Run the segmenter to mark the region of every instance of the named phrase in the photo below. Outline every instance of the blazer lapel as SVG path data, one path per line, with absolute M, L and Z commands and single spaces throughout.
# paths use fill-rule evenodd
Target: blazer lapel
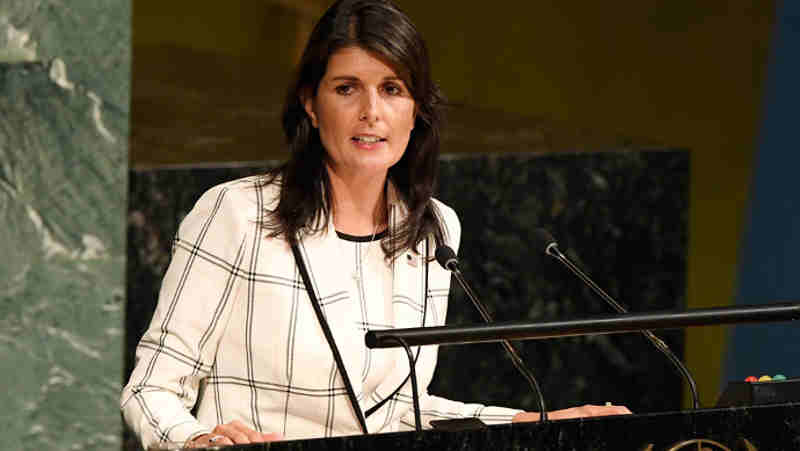
M 423 318 L 423 308 L 425 304 L 425 281 L 426 273 L 425 268 L 426 244 L 423 240 L 417 247 L 416 252 L 406 251 L 395 259 L 392 266 L 393 276 L 392 304 L 395 328 L 421 327 Z M 389 184 L 389 215 L 390 229 L 395 230 L 399 224 L 407 215 L 407 209 L 403 203 L 399 201 L 393 185 Z M 429 319 L 426 319 L 426 324 L 430 324 Z
M 329 226 L 326 231 L 302 237 L 299 246 L 305 262 L 314 291 L 322 306 L 323 313 L 327 321 L 344 364 L 346 372 L 357 398 L 361 398 L 363 387 L 361 379 L 365 354 L 364 337 L 354 319 L 360 316 L 358 304 L 350 297 L 351 278 L 341 277 L 341 272 L 331 269 L 337 267 L 342 258 L 337 236 L 332 221 L 329 221 Z M 321 327 L 315 319 L 316 331 L 322 335 Z M 353 421 L 357 422 L 354 414 Z

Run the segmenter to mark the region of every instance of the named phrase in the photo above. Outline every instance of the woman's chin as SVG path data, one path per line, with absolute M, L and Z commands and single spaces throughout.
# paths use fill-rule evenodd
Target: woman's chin
M 369 176 L 384 177 L 390 167 L 394 165 L 400 158 L 388 158 L 388 155 L 368 154 L 359 156 L 361 158 L 352 159 L 342 164 L 338 164 L 334 161 L 329 163 L 330 168 L 336 173 L 342 176 L 356 175 L 360 178 Z

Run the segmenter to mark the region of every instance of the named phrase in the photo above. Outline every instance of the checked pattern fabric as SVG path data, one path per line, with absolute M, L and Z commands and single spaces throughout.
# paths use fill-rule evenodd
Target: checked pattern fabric
M 286 439 L 294 439 L 361 434 L 355 414 L 287 243 L 283 240 L 267 238 L 258 218 L 273 206 L 279 189 L 256 176 L 228 182 L 207 191 L 182 222 L 174 240 L 172 259 L 164 277 L 153 319 L 137 348 L 135 368 L 120 397 L 124 418 L 139 436 L 145 449 L 160 442 L 182 442 L 212 430 L 216 425 L 238 420 L 261 432 L 281 432 Z M 379 403 L 405 381 L 409 370 L 404 350 L 369 350 L 364 344 L 365 316 L 364 303 L 350 297 L 348 276 L 340 271 L 342 256 L 331 221 L 328 229 L 301 237 L 300 247 L 313 286 L 353 384 L 362 412 Z M 426 285 L 424 257 L 411 251 L 392 262 L 392 304 L 394 323 L 387 327 L 422 327 L 444 325 L 451 275 L 434 263 L 429 265 Z M 462 403 L 426 393 L 436 365 L 437 347 L 420 347 L 416 367 L 420 387 L 423 424 L 436 419 L 476 417 L 489 424 L 509 421 L 519 410 Z M 410 381 L 366 419 L 370 434 L 414 429 Z M 371 352 L 393 353 L 394 370 L 372 389 L 365 391 L 363 382 L 370 373 Z M 455 212 L 444 204 L 434 200 L 446 229 L 450 246 L 457 250 L 460 228 Z M 389 196 L 390 229 L 402 219 L 405 211 L 390 185 Z

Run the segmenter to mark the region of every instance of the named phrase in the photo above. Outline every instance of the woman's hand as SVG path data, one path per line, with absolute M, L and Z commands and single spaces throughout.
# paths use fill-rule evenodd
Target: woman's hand
M 624 406 L 606 405 L 605 406 L 591 405 L 587 405 L 548 412 L 548 419 L 552 420 L 556 420 L 574 418 L 591 417 L 617 415 L 631 414 L 631 411 Z M 522 412 L 517 414 L 513 417 L 512 422 L 520 422 L 539 421 L 540 414 L 537 412 Z
M 186 447 L 191 448 L 199 448 L 226 445 L 244 444 L 275 441 L 284 439 L 280 433 L 260 433 L 248 427 L 240 421 L 236 420 L 225 424 L 216 425 L 212 433 L 199 436 L 189 441 Z

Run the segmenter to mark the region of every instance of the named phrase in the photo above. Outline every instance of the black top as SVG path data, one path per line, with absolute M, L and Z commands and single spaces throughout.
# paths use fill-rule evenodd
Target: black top
M 339 238 L 347 241 L 356 242 L 366 242 L 380 240 L 387 236 L 388 232 L 388 229 L 384 229 L 384 230 L 376 234 L 372 234 L 363 236 L 359 236 L 351 235 L 341 232 L 337 230 L 336 233 Z

